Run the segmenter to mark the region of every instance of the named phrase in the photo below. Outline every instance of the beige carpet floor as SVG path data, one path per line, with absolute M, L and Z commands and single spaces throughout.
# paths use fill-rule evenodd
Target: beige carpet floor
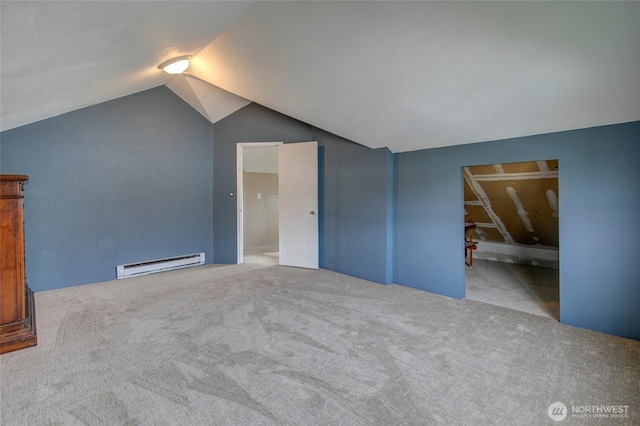
M 473 262 L 473 267 L 465 267 L 466 283 L 466 298 L 518 310 L 559 320 L 560 316 L 559 295 L 559 270 L 534 266 L 478 259 Z
M 561 424 L 640 424 L 640 342 L 559 324 L 551 319 L 468 300 L 455 300 L 395 285 L 384 286 L 323 270 L 307 270 L 259 264 L 207 266 L 129 279 L 35 293 L 39 346 L 0 356 L 1 425 L 405 425 L 556 424 L 547 413 L 551 403 L 562 402 L 570 412 Z M 626 406 L 626 417 L 579 417 L 571 414 L 572 407 Z

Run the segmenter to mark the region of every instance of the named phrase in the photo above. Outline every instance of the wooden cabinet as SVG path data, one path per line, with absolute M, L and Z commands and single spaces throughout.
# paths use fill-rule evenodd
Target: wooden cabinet
M 26 283 L 24 233 L 24 185 L 29 176 L 9 175 L 0 175 L 0 354 L 37 345 L 35 322 L 35 307 L 33 301 L 33 294 Z

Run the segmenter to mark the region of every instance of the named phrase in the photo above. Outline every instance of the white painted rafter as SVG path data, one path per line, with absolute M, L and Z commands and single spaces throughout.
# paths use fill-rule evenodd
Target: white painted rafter
M 463 167 L 463 174 L 464 178 L 473 192 L 481 203 L 488 215 L 492 220 L 496 228 L 508 243 L 516 243 L 508 231 L 504 223 L 492 208 L 490 200 L 482 187 L 471 172 L 469 167 Z M 464 203 L 468 204 L 470 203 L 466 202 Z
M 538 171 L 534 171 L 532 172 L 528 172 L 506 173 L 507 172 L 492 174 L 474 174 L 474 179 L 479 182 L 488 181 L 522 180 L 547 179 L 558 179 L 558 171 L 548 171 L 544 172 Z

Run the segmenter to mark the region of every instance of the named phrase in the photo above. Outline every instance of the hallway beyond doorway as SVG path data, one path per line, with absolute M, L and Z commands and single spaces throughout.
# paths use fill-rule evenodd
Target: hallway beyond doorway
M 244 255 L 244 263 L 249 264 L 266 266 L 279 265 L 279 254 L 278 247 L 261 246 L 245 250 Z

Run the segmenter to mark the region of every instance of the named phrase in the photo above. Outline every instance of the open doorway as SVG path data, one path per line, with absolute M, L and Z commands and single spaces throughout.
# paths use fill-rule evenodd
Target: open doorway
M 282 142 L 268 142 L 266 143 L 246 143 L 238 144 L 238 219 L 239 234 L 238 249 L 238 263 L 246 263 L 268 265 L 277 265 L 279 261 L 279 206 L 278 179 L 279 175 L 278 156 L 278 146 Z
M 303 268 L 318 269 L 319 264 L 318 163 L 318 141 L 308 141 L 293 143 L 271 142 L 237 143 L 237 263 L 244 263 L 246 249 L 252 250 L 251 255 L 260 252 L 274 253 L 275 245 L 275 236 L 277 235 L 277 259 L 272 256 L 278 265 Z M 263 238 L 257 241 L 250 240 L 253 230 L 252 213 L 246 214 L 244 205 L 252 203 L 263 206 L 261 210 L 264 214 L 259 213 L 265 226 L 261 227 Z M 261 186 L 250 195 L 245 196 L 245 182 L 252 179 L 247 173 L 256 173 L 263 174 L 256 180 L 266 185 L 266 181 L 277 182 L 277 190 L 272 186 Z M 256 154 L 259 166 L 251 166 L 251 154 Z M 277 173 L 277 179 L 268 179 L 263 175 Z M 266 161 L 264 157 L 269 157 L 272 161 Z M 277 223 L 277 232 L 273 227 Z
M 558 160 L 542 160 L 514 163 L 467 166 L 462 169 L 464 184 L 465 268 L 466 298 L 548 317 L 559 320 L 559 257 Z

